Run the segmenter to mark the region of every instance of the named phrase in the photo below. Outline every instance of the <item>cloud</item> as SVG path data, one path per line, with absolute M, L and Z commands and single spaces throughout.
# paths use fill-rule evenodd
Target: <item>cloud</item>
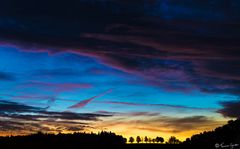
M 14 81 L 15 79 L 15 78 L 12 74 L 4 72 L 0 72 L 0 81 Z
M 64 112 L 59 112 L 49 111 L 45 108 L 34 107 L 14 102 L 6 101 L 0 101 L 0 123 L 1 121 L 0 132 L 4 134 L 14 131 L 17 132 L 17 135 L 22 134 L 27 134 L 32 133 L 37 131 L 52 132 L 61 132 L 63 131 L 72 132 L 76 130 L 80 131 L 81 130 L 85 130 L 90 126 L 90 122 L 94 122 L 99 121 L 101 117 L 110 117 L 113 115 L 107 114 L 82 113 Z
M 102 114 L 97 114 L 85 113 L 81 113 L 63 112 L 57 112 L 41 111 L 40 113 L 36 113 L 39 115 L 22 114 L 5 114 L 1 116 L 4 116 L 12 118 L 24 120 L 41 121 L 41 119 L 47 119 L 48 122 L 52 120 L 56 120 L 59 119 L 65 121 L 63 120 L 78 120 L 91 121 L 95 121 L 99 120 L 98 117 L 107 117 L 112 115 Z M 81 124 L 80 122 L 77 124 Z M 69 121 L 70 124 L 71 121 Z
M 50 103 L 51 103 L 57 100 L 72 102 L 75 102 L 75 100 L 74 100 L 59 98 L 52 96 L 36 95 L 37 94 L 32 95 L 30 94 L 24 95 L 20 95 L 4 94 L 0 94 L 0 96 L 4 97 L 8 97 L 12 100 L 34 100 L 32 101 L 39 100 L 47 100 L 49 104 Z
M 215 109 L 209 108 L 205 108 L 191 107 L 178 105 L 162 104 L 144 104 L 138 103 L 126 102 L 110 101 L 102 101 L 102 103 L 113 104 L 121 105 L 130 106 L 142 106 L 144 107 L 149 106 L 164 107 L 178 109 L 194 110 L 213 110 Z
M 147 112 L 133 112 L 126 114 L 129 116 L 134 116 L 132 117 L 139 116 L 145 116 L 152 117 L 159 116 L 159 113 Z
M 32 133 L 41 131 L 42 132 L 52 133 L 61 132 L 73 132 L 86 130 L 87 127 L 88 129 L 88 125 L 75 124 L 73 125 L 64 124 L 60 122 L 57 124 L 56 122 L 54 123 L 43 124 L 39 123 L 24 121 L 19 122 L 15 122 L 12 120 L 0 120 L 1 124 L 0 131 L 2 136 L 3 135 L 21 135 L 32 134 Z M 74 128 L 76 129 L 73 129 Z
M 45 114 L 49 117 L 47 118 L 51 118 L 58 119 L 58 118 L 68 120 L 98 120 L 98 117 L 107 117 L 112 115 L 107 114 L 109 115 L 105 114 L 96 114 L 86 113 L 80 114 L 82 113 L 65 112 L 42 112 L 42 114 Z
M 75 100 L 63 98 L 58 97 L 53 95 L 54 96 L 48 95 L 44 95 L 28 94 L 13 95 L 11 94 L 0 94 L 0 95 L 2 98 L 10 100 L 15 102 L 18 101 L 24 101 L 29 103 L 36 104 L 38 106 L 45 106 L 46 108 L 47 109 L 51 107 L 56 101 L 63 101 L 67 102 L 74 103 L 77 101 Z M 45 101 L 45 103 L 41 103 L 40 105 L 39 101 Z
M 21 130 L 22 128 L 22 123 L 19 122 L 7 121 L 0 120 L 1 124 L 0 131 L 4 131 L 13 130 L 11 131 Z
M 11 0 L 1 3 L 0 10 L 0 19 L 2 23 L 0 25 L 0 41 L 2 45 L 16 46 L 23 51 L 34 52 L 47 52 L 50 54 L 61 52 L 69 52 L 98 59 L 102 63 L 116 69 L 138 76 L 142 77 L 144 83 L 164 89 L 168 91 L 178 91 L 189 92 L 193 90 L 198 90 L 209 93 L 223 93 L 239 95 L 240 91 L 239 64 L 239 24 L 240 14 L 239 9 L 240 3 L 235 1 L 214 0 L 210 3 L 205 1 L 194 2 L 186 1 L 180 4 L 178 0 L 166 1 L 149 0 L 135 1 L 121 1 L 117 0 L 105 1 L 90 1 L 60 2 L 55 0 L 48 2 L 43 1 L 34 3 L 29 0 L 22 2 L 15 0 Z M 60 75 L 57 71 L 55 74 Z M 50 72 L 42 72 L 46 74 Z M 58 3 L 57 7 L 54 6 Z
M 77 108 L 83 108 L 84 107 L 89 103 L 96 98 L 98 97 L 96 96 L 93 97 L 85 100 L 84 100 L 80 102 L 69 107 L 70 109 Z
M 91 84 L 77 83 L 57 83 L 47 82 L 31 81 L 33 82 L 25 83 L 23 84 L 18 87 L 25 88 L 32 87 L 39 88 L 44 90 L 48 90 L 48 91 L 50 90 L 56 93 L 66 92 L 80 89 L 84 89 L 91 88 L 92 86 Z
M 0 103 L 0 113 L 11 113 L 26 112 L 39 112 L 41 111 L 45 109 L 43 108 L 41 108 L 29 106 L 20 104 L 15 102 L 5 101 L 1 100 Z
M 80 102 L 69 107 L 68 106 L 69 109 L 82 108 L 84 107 L 89 103 L 95 99 L 105 95 L 106 94 L 113 91 L 111 90 L 113 89 L 111 89 L 107 91 L 98 95 L 85 100 L 81 101 Z
M 22 104 L 14 102 L 6 101 L 0 101 L 0 112 L 1 116 L 11 116 L 15 118 L 19 117 L 27 119 L 28 117 L 29 119 L 46 118 L 62 119 L 71 120 L 97 120 L 97 117 L 100 116 L 109 116 L 106 114 L 96 114 L 86 113 L 82 114 L 80 113 L 64 112 L 60 112 L 46 111 L 46 108 L 35 107 Z M 34 113 L 38 115 L 30 115 L 25 113 Z
M 127 113 L 118 113 L 117 116 L 109 120 L 105 120 L 102 124 L 101 122 L 98 127 L 103 128 L 109 129 L 110 130 L 115 128 L 124 127 L 127 131 L 128 129 L 128 133 L 134 132 L 138 132 L 147 133 L 146 131 L 154 133 L 156 132 L 160 132 L 166 134 L 166 133 L 172 135 L 177 135 L 181 134 L 181 136 L 190 137 L 186 135 L 194 133 L 209 130 L 211 130 L 218 126 L 222 125 L 225 122 L 214 119 L 215 118 L 200 115 L 186 116 L 177 117 L 171 116 L 165 116 L 161 114 L 157 113 L 145 112 L 129 112 Z
M 221 114 L 225 117 L 235 118 L 239 118 L 240 116 L 240 102 L 239 100 L 235 100 L 233 101 L 224 101 L 220 102 L 220 104 L 222 107 L 223 108 L 217 111 L 217 112 Z
M 176 118 L 172 117 L 162 117 L 157 120 L 158 121 L 163 121 L 163 123 L 159 125 L 162 125 L 162 127 L 169 127 L 171 131 L 171 132 L 178 133 L 186 131 L 194 130 L 194 129 L 198 130 L 198 129 L 207 127 L 210 128 L 214 126 L 219 125 L 219 122 L 211 118 L 204 116 L 191 116 L 187 117 Z

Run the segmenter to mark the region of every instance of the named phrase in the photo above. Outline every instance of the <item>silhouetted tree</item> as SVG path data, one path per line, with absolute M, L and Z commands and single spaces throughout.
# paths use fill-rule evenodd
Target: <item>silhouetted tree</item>
M 190 142 L 190 138 L 188 138 L 187 137 L 186 142 Z
M 150 138 L 148 138 L 148 142 L 151 143 L 152 143 L 152 139 Z
M 139 135 L 138 137 L 137 135 L 136 139 L 137 143 L 140 143 L 142 141 Z
M 123 144 L 127 143 L 127 139 L 125 138 L 124 137 L 122 141 L 125 143 Z
M 157 141 L 154 139 L 152 139 L 152 142 L 155 143 Z
M 38 136 L 43 136 L 45 134 L 43 132 L 39 131 L 36 133 Z
M 144 139 L 145 143 L 148 143 L 148 137 L 146 135 Z
M 164 138 L 160 137 L 156 137 L 156 139 L 155 139 L 158 144 L 159 142 L 162 143 L 164 142 Z
M 132 137 L 130 137 L 129 140 L 130 143 L 133 143 L 134 142 L 134 138 Z
M 171 136 L 168 141 L 169 144 L 180 144 L 182 142 L 175 137 L 176 136 Z

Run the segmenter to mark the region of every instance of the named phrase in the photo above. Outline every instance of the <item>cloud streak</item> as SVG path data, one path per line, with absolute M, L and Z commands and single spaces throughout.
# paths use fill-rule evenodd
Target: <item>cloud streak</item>
M 67 92 L 76 90 L 81 89 L 85 89 L 92 88 L 92 85 L 91 84 L 77 83 L 57 83 L 45 82 L 33 81 L 31 82 L 22 84 L 22 85 L 19 86 L 22 88 L 27 88 L 32 87 L 39 88 L 45 90 L 51 90 L 56 93 Z
M 90 98 L 82 101 L 67 108 L 71 109 L 82 108 L 84 107 L 89 103 L 95 99 L 105 95 L 105 94 L 109 94 L 108 93 L 112 92 L 112 89 L 108 90 L 107 91 L 100 94 L 96 96 Z
M 205 108 L 191 107 L 178 105 L 162 104 L 145 104 L 137 103 L 129 102 L 125 102 L 109 101 L 104 101 L 101 103 L 113 104 L 117 105 L 130 106 L 149 106 L 164 107 L 178 109 L 198 110 L 205 110 L 207 111 L 212 110 L 212 111 L 216 109 L 210 108 Z

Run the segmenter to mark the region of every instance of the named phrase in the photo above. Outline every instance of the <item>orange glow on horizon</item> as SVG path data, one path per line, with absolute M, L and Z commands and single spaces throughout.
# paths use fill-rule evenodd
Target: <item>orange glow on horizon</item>
M 114 122 L 114 120 L 107 120 L 105 121 L 101 121 L 95 124 L 96 125 L 92 128 L 86 129 L 82 131 L 78 131 L 81 132 L 92 133 L 90 132 L 97 133 L 102 131 L 106 131 L 116 133 L 117 135 L 121 135 L 129 141 L 129 137 L 134 137 L 135 139 L 138 135 L 139 136 L 143 139 L 146 135 L 148 138 L 155 138 L 158 136 L 163 137 L 165 141 L 167 141 L 169 137 L 173 136 L 177 137 L 180 141 L 184 141 L 187 138 L 191 137 L 192 135 L 200 133 L 205 131 L 209 131 L 214 129 L 227 123 L 227 121 L 226 120 L 218 121 L 217 123 L 209 124 L 209 126 L 208 126 L 197 128 L 192 129 L 180 132 L 173 132 L 173 130 L 169 127 L 157 127 L 153 125 L 149 124 L 147 125 L 139 123 L 136 121 L 129 122 L 129 121 Z M 23 131 L 10 131 L 6 132 L 0 131 L 0 136 L 8 136 L 25 135 L 32 134 L 38 132 L 37 130 L 34 132 L 27 131 L 21 130 Z M 74 131 L 70 131 L 64 130 L 60 132 L 66 134 L 69 133 L 74 133 Z M 44 125 L 53 130 L 55 129 L 55 126 L 54 126 L 43 124 Z M 58 134 L 59 132 L 60 131 L 53 131 L 49 132 L 46 133 L 49 133 Z M 43 133 L 45 133 L 44 130 Z

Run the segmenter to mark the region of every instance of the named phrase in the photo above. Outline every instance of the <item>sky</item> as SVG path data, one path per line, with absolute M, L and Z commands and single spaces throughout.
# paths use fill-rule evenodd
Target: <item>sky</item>
M 240 2 L 236 0 L 199 0 L 195 1 L 185 0 L 81 0 L 63 1 L 2 0 L 0 4 L 0 135 L 24 135 L 39 131 L 50 133 L 59 133 L 111 131 L 126 137 L 134 136 L 147 136 L 152 137 L 161 136 L 166 139 L 172 135 L 182 140 L 196 133 L 211 130 L 224 124 L 229 120 L 238 118 L 240 114 L 240 43 Z

